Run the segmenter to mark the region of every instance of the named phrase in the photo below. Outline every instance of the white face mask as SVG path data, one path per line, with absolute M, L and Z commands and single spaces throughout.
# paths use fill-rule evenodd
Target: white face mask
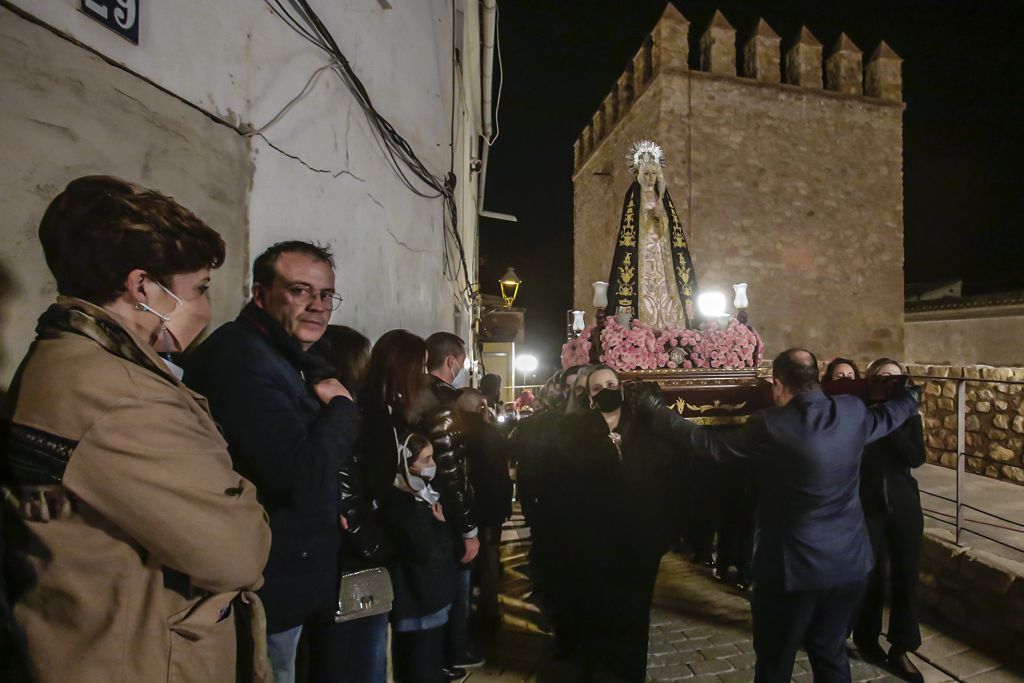
M 156 280 L 152 280 L 156 285 L 175 300 L 175 306 L 173 310 L 166 314 L 162 314 L 151 307 L 147 303 L 138 302 L 135 307 L 139 310 L 147 312 L 156 316 L 164 323 L 168 322 L 173 316 L 177 312 L 184 306 L 184 302 L 172 292 Z
M 407 461 L 411 458 L 411 453 L 408 447 L 408 443 L 411 436 L 407 437 L 404 443 L 398 440 L 397 431 L 394 431 L 399 463 L 399 470 L 395 475 L 393 486 L 404 492 L 412 494 L 430 505 L 436 504 L 440 498 L 440 494 L 431 487 L 425 477 L 429 469 L 431 477 L 436 470 L 436 466 L 424 469 L 419 476 L 410 472 Z
M 437 465 L 431 465 L 431 466 L 420 468 L 419 474 L 420 478 L 428 481 L 433 480 L 436 474 Z
M 456 388 L 464 388 L 467 384 L 469 372 L 463 366 L 454 377 L 452 382 L 452 386 Z

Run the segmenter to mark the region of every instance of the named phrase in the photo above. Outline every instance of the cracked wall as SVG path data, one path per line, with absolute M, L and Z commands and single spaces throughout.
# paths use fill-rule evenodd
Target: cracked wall
M 217 297 L 216 325 L 234 316 L 247 291 L 251 258 L 279 239 L 309 239 L 331 246 L 337 255 L 337 286 L 345 300 L 332 322 L 351 325 L 374 339 L 391 328 L 404 327 L 420 335 L 449 329 L 466 335 L 467 317 L 455 318 L 464 282 L 450 283 L 442 272 L 445 255 L 441 199 L 417 196 L 402 184 L 382 152 L 361 109 L 337 77 L 325 71 L 303 99 L 270 129 L 249 139 L 239 133 L 245 125 L 256 129 L 270 121 L 325 62 L 325 55 L 294 34 L 264 3 L 241 0 L 145 4 L 139 46 L 132 46 L 63 0 L 8 0 L 52 30 L 40 28 L 0 6 L 0 20 L 17 32 L 36 31 L 47 52 L 60 51 L 62 60 L 46 57 L 21 85 L 43 108 L 61 109 L 66 128 L 100 137 L 78 158 L 62 147 L 58 130 L 20 142 L 21 155 L 3 171 L 18 192 L 4 192 L 6 205 L 15 209 L 23 245 L 16 254 L 34 260 L 26 280 L 50 281 L 33 233 L 49 191 L 33 190 L 36 184 L 62 187 L 69 179 L 104 167 L 173 193 L 202 215 L 242 226 L 244 240 L 228 255 L 237 270 L 220 276 L 230 287 Z M 361 0 L 340 0 L 317 8 L 368 90 L 377 108 L 401 133 L 434 175 L 444 175 L 452 163 L 458 178 L 456 192 L 471 281 L 476 279 L 476 176 L 468 170 L 479 136 L 479 30 L 470 11 L 464 18 L 462 79 L 452 79 L 453 12 L 447 0 L 404 3 L 391 11 Z M 79 100 L 73 100 L 77 86 L 62 75 L 83 65 L 119 72 L 117 90 L 97 90 L 90 82 Z M 23 321 L 3 332 L 5 344 L 1 384 L 31 338 L 31 327 Z M 168 131 L 141 114 L 132 97 L 160 113 L 187 109 L 204 124 L 193 129 L 173 124 Z M 52 291 L 24 299 L 19 289 L 18 305 L 33 309 L 19 315 L 30 321 Z M 241 149 L 244 189 L 235 192 L 236 172 L 227 168 Z M 4 54 L 0 72 L 23 59 L 13 45 Z M 204 211 L 203 196 L 225 195 L 215 214 Z M 77 41 L 138 76 L 111 67 L 71 41 Z M 5 142 L 21 128 L 4 127 L 0 140 Z M 4 91 L 4 103 L 24 97 Z M 162 152 L 174 140 L 180 154 Z M 46 177 L 44 184 L 29 177 L 32 173 Z M 449 141 L 455 135 L 454 161 Z
M 0 212 L 4 237 L 0 242 L 0 386 L 6 387 L 33 337 L 37 317 L 56 297 L 56 286 L 47 268 L 37 236 L 39 221 L 48 203 L 74 177 L 91 174 L 116 175 L 151 186 L 175 197 L 220 232 L 227 244 L 227 262 L 214 275 L 212 301 L 217 321 L 233 317 L 241 304 L 247 251 L 246 202 L 253 171 L 248 141 L 189 106 L 44 29 L 0 8 L 0 86 L 4 103 L 0 111 L 0 138 L 6 162 L 0 166 Z

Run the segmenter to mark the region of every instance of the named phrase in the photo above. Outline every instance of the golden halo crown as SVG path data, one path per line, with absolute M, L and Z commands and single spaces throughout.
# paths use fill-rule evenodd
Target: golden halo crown
M 640 140 L 633 144 L 627 156 L 630 171 L 634 173 L 638 173 L 641 166 L 646 163 L 656 163 L 662 166 L 666 163 L 662 148 L 655 142 L 648 140 Z

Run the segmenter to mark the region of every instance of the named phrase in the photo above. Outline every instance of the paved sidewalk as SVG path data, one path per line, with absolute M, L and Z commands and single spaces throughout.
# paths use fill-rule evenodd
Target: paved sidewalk
M 748 601 L 737 591 L 712 579 L 708 569 L 696 566 L 677 555 L 669 553 L 662 563 L 652 613 L 648 678 L 652 681 L 701 681 L 729 683 L 752 680 L 754 662 Z M 472 683 L 494 682 L 571 683 L 576 670 L 553 659 L 550 637 L 539 630 L 539 611 L 527 600 L 531 585 L 523 572 L 530 535 L 519 516 L 507 525 L 502 537 L 505 574 L 503 589 L 503 625 L 486 665 L 466 677 Z M 996 662 L 932 627 L 923 626 L 924 645 L 917 660 L 927 683 L 964 680 L 980 683 L 1024 682 L 1024 678 L 1009 672 Z M 899 681 L 885 671 L 851 656 L 853 681 Z M 794 671 L 794 681 L 811 681 L 806 656 L 801 653 Z
M 965 510 L 965 522 L 961 536 L 961 543 L 967 546 L 985 550 L 999 556 L 1019 562 L 1024 562 L 1024 553 L 984 538 L 970 531 L 976 531 L 1007 544 L 1024 549 L 1024 486 L 967 472 L 963 475 L 965 487 L 961 502 L 1003 517 L 1004 521 L 974 510 Z M 922 492 L 921 503 L 927 514 L 925 518 L 926 527 L 954 529 L 956 505 L 947 499 L 956 499 L 956 470 L 927 463 L 912 471 Z M 1017 524 L 1009 523 L 1004 520 L 1011 520 Z

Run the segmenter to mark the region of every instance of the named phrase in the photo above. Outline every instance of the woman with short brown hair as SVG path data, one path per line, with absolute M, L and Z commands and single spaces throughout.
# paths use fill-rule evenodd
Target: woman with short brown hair
M 10 427 L 4 444 L 5 498 L 20 533 L 9 534 L 25 580 L 13 586 L 15 622 L 23 637 L 31 676 L 36 681 L 269 681 L 259 627 L 263 620 L 258 599 L 250 592 L 259 586 L 270 543 L 269 527 L 253 486 L 233 470 L 227 448 L 202 399 L 180 383 L 180 370 L 157 353 L 184 350 L 212 318 L 207 292 L 211 270 L 224 263 L 224 242 L 214 230 L 168 196 L 112 177 L 93 176 L 76 179 L 52 201 L 40 224 L 40 240 L 60 296 L 40 318 L 36 337 L 17 372 L 4 408 Z

